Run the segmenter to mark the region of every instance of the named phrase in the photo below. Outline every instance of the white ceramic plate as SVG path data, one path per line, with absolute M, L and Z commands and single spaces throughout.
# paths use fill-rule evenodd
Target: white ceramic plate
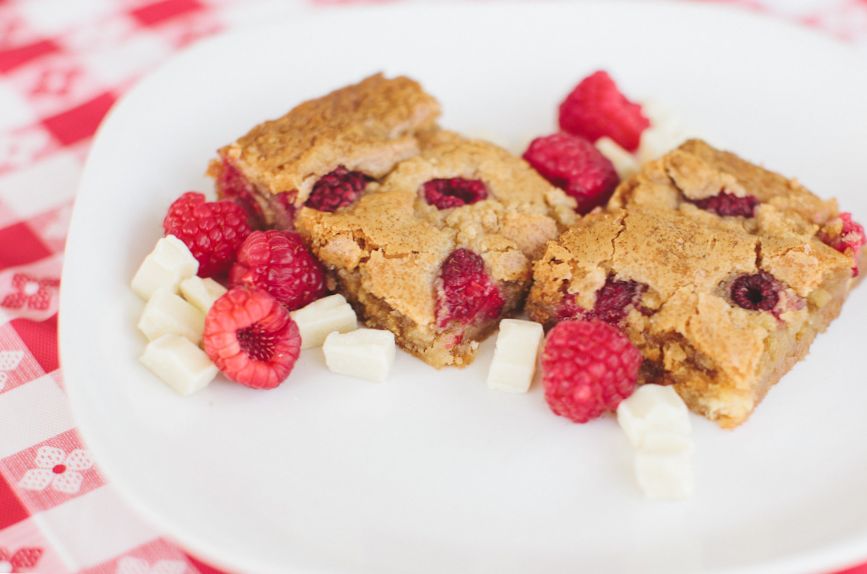
M 390 381 L 379 385 L 328 374 L 319 350 L 306 351 L 288 382 L 273 392 L 258 392 L 220 381 L 193 397 L 181 399 L 136 363 L 145 342 L 133 327 L 142 305 L 128 289 L 128 280 L 161 233 L 160 221 L 169 203 L 183 190 L 211 188 L 202 173 L 217 147 L 301 101 L 381 69 L 415 76 L 444 103 L 443 125 L 494 139 L 519 152 L 532 136 L 553 130 L 556 104 L 577 80 L 596 68 L 610 69 L 630 95 L 664 101 L 708 139 L 792 175 L 866 219 L 867 74 L 847 48 L 792 26 L 716 7 L 687 5 L 601 4 L 412 6 L 329 13 L 206 42 L 185 53 L 139 84 L 112 110 L 93 147 L 76 206 L 63 278 L 61 346 L 66 385 L 85 440 L 115 487 L 163 532 L 220 566 L 251 572 L 407 573 L 692 572 L 782 572 L 827 569 L 867 557 L 867 379 L 863 357 L 867 331 L 867 287 L 854 294 L 839 319 L 742 428 L 729 433 L 695 417 L 697 496 L 682 503 L 647 502 L 637 491 L 630 470 L 630 451 L 613 418 L 578 426 L 550 414 L 539 388 L 521 397 L 489 391 L 484 384 L 491 340 L 471 368 L 438 372 L 401 353 Z

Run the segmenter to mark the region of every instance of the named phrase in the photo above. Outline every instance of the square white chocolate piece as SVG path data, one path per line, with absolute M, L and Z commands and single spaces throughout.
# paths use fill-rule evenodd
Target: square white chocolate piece
M 645 448 L 655 435 L 663 434 L 680 435 L 685 438 L 689 438 L 691 431 L 688 408 L 673 387 L 651 384 L 646 384 L 637 388 L 630 397 L 621 402 L 617 410 L 617 419 L 634 448 Z M 654 439 L 658 440 L 676 440 L 670 437 L 667 439 Z
M 137 327 L 152 341 L 168 334 L 175 334 L 186 338 L 196 344 L 201 343 L 204 326 L 205 315 L 198 309 L 173 292 L 165 288 L 160 288 L 153 295 L 145 306 Z
M 603 137 L 596 141 L 595 145 L 601 154 L 611 161 L 621 180 L 626 179 L 636 173 L 639 168 L 638 160 L 634 155 L 622 147 L 613 140 L 607 137 Z
M 200 310 L 202 313 L 207 314 L 210 308 L 217 299 L 227 292 L 227 289 L 211 278 L 201 278 L 197 276 L 193 276 L 182 281 L 179 287 L 181 293 L 186 300 Z
M 643 452 L 678 454 L 694 454 L 695 450 L 694 440 L 690 434 L 684 434 L 679 432 L 675 432 L 656 430 L 643 435 L 641 444 L 635 447 Z
M 689 130 L 685 129 L 673 113 L 659 102 L 649 101 L 642 104 L 642 111 L 652 124 L 642 133 L 639 147 L 636 153 L 637 159 L 640 164 L 656 159 L 676 148 L 690 137 Z
M 189 395 L 205 387 L 214 379 L 218 372 L 217 368 L 200 348 L 186 338 L 175 334 L 167 334 L 149 342 L 140 358 L 140 362 L 181 395 Z
M 494 354 L 488 373 L 487 384 L 489 388 L 514 393 L 526 393 L 532 384 L 536 366 L 536 360 L 540 344 L 544 334 L 542 325 L 536 322 L 513 319 L 504 319 L 500 321 Z
M 198 262 L 184 243 L 172 234 L 160 239 L 153 250 L 144 260 L 132 279 L 131 286 L 134 292 L 144 300 L 149 300 L 160 287 L 176 292 L 181 281 L 185 279 L 196 275 L 198 268 Z
M 384 330 L 362 328 L 345 333 L 333 332 L 326 337 L 323 346 L 326 364 L 332 372 L 377 382 L 382 382 L 386 380 L 395 359 L 395 340 L 392 332 Z
M 345 333 L 357 329 L 358 325 L 355 312 L 342 295 L 336 294 L 315 301 L 302 308 L 292 312 L 291 316 L 298 327 L 302 342 L 301 348 L 305 349 L 322 346 L 327 336 L 333 332 Z
M 639 487 L 646 497 L 653 499 L 678 500 L 689 498 L 694 492 L 694 474 L 690 455 L 686 453 L 677 454 L 639 451 L 635 457 L 635 472 Z

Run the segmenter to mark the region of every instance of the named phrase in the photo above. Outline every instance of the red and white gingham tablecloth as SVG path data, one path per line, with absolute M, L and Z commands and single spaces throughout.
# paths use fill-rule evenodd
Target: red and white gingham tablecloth
M 134 515 L 104 479 L 77 435 L 65 397 L 56 339 L 59 280 L 68 221 L 81 169 L 93 133 L 107 110 L 136 79 L 191 42 L 224 29 L 250 25 L 278 17 L 298 7 L 282 2 L 215 0 L 0 0 L 0 572 L 119 574 L 171 574 L 219 572 L 184 552 Z M 867 49 L 867 0 L 738 0 L 743 7 L 793 19 Z M 867 564 L 851 569 L 846 574 L 867 574 Z

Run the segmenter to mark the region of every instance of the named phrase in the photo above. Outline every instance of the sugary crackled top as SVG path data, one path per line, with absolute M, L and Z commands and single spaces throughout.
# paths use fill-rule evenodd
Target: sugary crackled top
M 789 179 L 742 159 L 735 154 L 719 150 L 700 140 L 689 140 L 676 149 L 657 160 L 645 164 L 640 172 L 619 186 L 610 203 L 610 207 L 645 206 L 683 210 L 699 217 L 718 219 L 716 215 L 700 209 L 693 203 L 723 192 L 739 197 L 750 195 L 758 200 L 754 218 L 736 217 L 724 218 L 730 223 L 751 232 L 771 234 L 792 233 L 804 236 L 814 236 L 823 225 L 838 215 L 836 200 L 823 200 L 813 194 L 794 179 Z
M 456 134 L 444 131 L 429 134 L 421 139 L 421 154 L 400 164 L 381 184 L 371 183 L 361 198 L 353 205 L 329 214 L 305 207 L 298 212 L 296 228 L 308 239 L 319 258 L 329 267 L 344 270 L 360 270 L 364 287 L 373 294 L 386 300 L 397 310 L 419 324 L 433 323 L 435 317 L 434 282 L 444 259 L 455 249 L 463 247 L 482 255 L 492 280 L 525 284 L 530 280 L 530 261 L 540 254 L 546 242 L 556 237 L 560 230 L 577 219 L 574 201 L 540 177 L 522 160 L 493 144 L 483 141 L 465 139 Z M 427 203 L 420 189 L 428 180 L 455 177 L 483 180 L 488 189 L 488 198 L 476 203 L 443 210 Z
M 341 165 L 377 178 L 385 175 L 399 161 L 415 155 L 418 151 L 417 133 L 434 127 L 441 110 L 438 102 L 415 81 L 404 76 L 388 79 L 379 73 L 357 83 L 300 104 L 281 117 L 258 125 L 234 143 L 221 149 L 220 154 L 234 164 L 253 183 L 262 189 L 274 193 L 297 190 L 299 204 L 306 197 L 317 179 Z
M 718 218 L 693 217 L 689 214 L 673 210 L 646 208 L 593 213 L 563 234 L 558 242 L 550 244 L 536 268 L 532 299 L 544 305 L 557 306 L 564 297 L 563 290 L 575 295 L 576 304 L 592 310 L 597 292 L 612 273 L 619 280 L 638 282 L 648 287 L 641 300 L 642 312 L 632 309 L 627 317 L 627 330 L 637 337 L 664 337 L 668 334 L 680 335 L 736 384 L 748 387 L 756 374 L 770 334 L 783 326 L 798 331 L 813 307 L 812 299 L 828 281 L 846 281 L 850 260 L 821 242 L 790 235 L 776 237 L 749 233 Z M 760 271 L 767 271 L 783 282 L 785 290 L 781 293 L 779 319 L 769 312 L 744 309 L 732 303 L 729 294 L 732 281 L 739 276 Z

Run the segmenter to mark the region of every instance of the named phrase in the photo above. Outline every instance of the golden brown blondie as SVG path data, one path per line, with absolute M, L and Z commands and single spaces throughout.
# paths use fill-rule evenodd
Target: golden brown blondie
M 719 150 L 700 140 L 689 140 L 676 149 L 655 161 L 645 164 L 638 174 L 620 184 L 609 203 L 609 207 L 630 209 L 644 207 L 678 210 L 706 221 L 723 222 L 740 228 L 750 233 L 777 236 L 796 235 L 805 241 L 816 238 L 849 256 L 852 262 L 853 276 L 857 276 L 864 237 L 863 228 L 852 220 L 851 214 L 839 211 L 836 200 L 819 198 L 794 179 L 790 179 L 749 162 L 732 153 Z
M 573 318 L 598 319 L 620 325 L 645 357 L 640 374 L 641 383 L 672 384 L 691 409 L 726 427 L 734 427 L 745 421 L 772 386 L 807 352 L 814 337 L 837 316 L 848 291 L 852 260 L 816 239 L 792 234 L 751 233 L 720 218 L 696 217 L 683 211 L 648 207 L 592 213 L 550 245 L 537 265 L 527 307 L 530 318 L 546 324 Z
M 317 183 L 335 173 L 341 178 L 346 174 L 352 174 L 354 187 L 361 187 L 365 181 L 384 177 L 399 162 L 419 153 L 418 134 L 435 128 L 440 109 L 438 102 L 411 79 L 402 76 L 390 79 L 378 74 L 354 84 L 298 105 L 282 117 L 259 124 L 235 142 L 220 149 L 219 158 L 211 162 L 208 172 L 215 180 L 219 197 L 236 197 L 264 226 L 291 227 L 296 209 L 310 201 Z
M 499 319 L 520 307 L 531 279 L 531 260 L 540 254 L 544 244 L 577 219 L 574 200 L 542 179 L 522 160 L 488 142 L 466 139 L 453 133 L 442 131 L 420 136 L 421 154 L 401 163 L 380 183 L 370 181 L 358 199 L 331 212 L 305 206 L 298 211 L 296 227 L 328 270 L 334 286 L 352 302 L 368 325 L 392 330 L 401 346 L 436 367 L 469 364 L 480 341 L 497 326 Z

